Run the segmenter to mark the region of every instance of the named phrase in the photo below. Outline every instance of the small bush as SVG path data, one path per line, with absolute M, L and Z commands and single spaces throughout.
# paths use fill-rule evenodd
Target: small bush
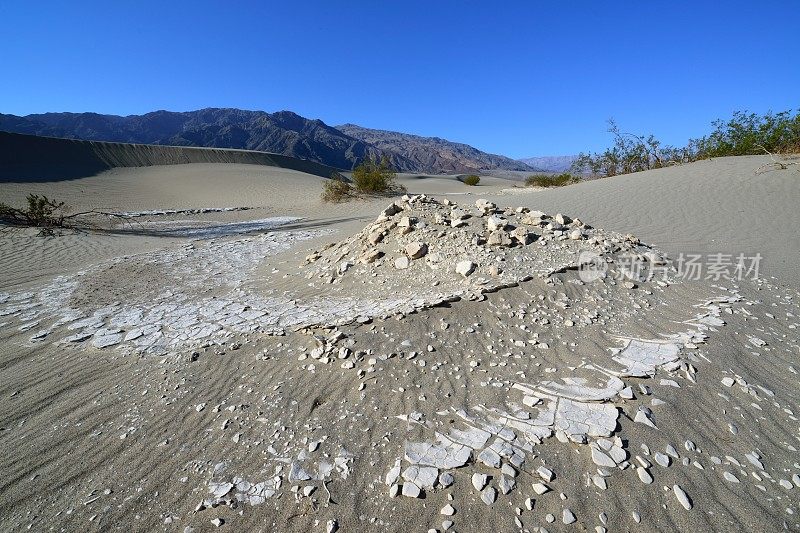
M 322 200 L 326 202 L 337 203 L 345 200 L 352 196 L 352 187 L 339 172 L 333 172 L 330 178 L 324 183 L 322 196 Z
M 396 175 L 392 168 L 388 158 L 384 155 L 379 161 L 373 158 L 368 158 L 353 170 L 352 178 L 353 184 L 357 192 L 367 194 L 381 194 L 395 192 L 404 189 L 395 183 Z
M 561 173 L 563 174 L 556 175 L 538 174 L 529 176 L 525 181 L 526 186 L 549 187 L 559 187 L 579 182 L 581 179 L 568 173 Z
M 465 185 L 472 186 L 476 186 L 478 185 L 480 181 L 480 177 L 476 175 L 467 175 L 467 176 L 463 178 L 463 182 Z
M 738 111 L 728 121 L 718 120 L 712 123 L 714 130 L 706 136 L 690 140 L 685 147 L 677 147 L 664 145 L 652 135 L 644 136 L 622 132 L 613 120 L 609 121 L 609 131 L 613 138 L 613 145 L 600 153 L 581 153 L 572 166 L 572 171 L 606 177 L 642 171 L 716 157 L 750 155 L 800 153 L 800 112 L 794 112 L 790 110 L 776 113 L 769 112 L 763 115 Z
M 56 227 L 60 227 L 64 225 L 64 216 L 63 212 L 64 202 L 50 199 L 44 195 L 30 194 L 27 197 L 27 208 L 20 209 L 12 207 L 4 203 L 0 203 L 0 221 L 7 224 L 25 226 L 45 228 Z

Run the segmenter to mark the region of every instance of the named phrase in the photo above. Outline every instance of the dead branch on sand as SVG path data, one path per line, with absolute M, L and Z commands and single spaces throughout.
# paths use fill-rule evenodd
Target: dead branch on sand
M 770 156 L 771 162 L 763 164 L 755 170 L 755 174 L 757 175 L 776 170 L 788 170 L 790 166 L 800 166 L 800 162 L 796 161 L 789 161 L 780 159 L 762 145 L 758 145 L 766 154 Z M 800 172 L 800 167 L 797 171 Z

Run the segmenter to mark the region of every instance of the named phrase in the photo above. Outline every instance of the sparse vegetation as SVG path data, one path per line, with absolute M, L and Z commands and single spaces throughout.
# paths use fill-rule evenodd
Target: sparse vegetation
M 394 194 L 405 191 L 404 187 L 395 183 L 396 175 L 390 164 L 388 157 L 384 156 L 379 160 L 370 157 L 353 169 L 351 182 L 338 172 L 333 172 L 323 186 L 322 201 L 338 203 L 360 195 L 373 195 Z
M 477 175 L 472 174 L 474 175 L 468 175 L 464 177 L 462 181 L 465 185 L 472 186 L 476 186 L 478 185 L 480 181 L 480 177 Z
M 17 208 L 4 203 L 0 202 L 0 224 L 10 226 L 40 228 L 41 234 L 52 235 L 55 228 L 68 228 L 86 230 L 98 229 L 93 225 L 88 217 L 100 215 L 110 218 L 120 219 L 124 221 L 130 221 L 132 217 L 123 214 L 106 212 L 94 210 L 66 214 L 65 202 L 51 199 L 44 195 L 30 193 L 26 196 L 27 208 Z
M 383 194 L 396 192 L 403 189 L 395 183 L 396 175 L 387 156 L 383 155 L 379 161 L 370 157 L 354 168 L 352 175 L 353 184 L 357 192 L 363 194 Z
M 571 170 L 577 173 L 588 173 L 598 176 L 613 176 L 717 157 L 745 155 L 782 154 L 800 152 L 800 111 L 794 114 L 790 111 L 761 115 L 739 111 L 728 121 L 718 120 L 712 123 L 715 129 L 709 135 L 689 141 L 685 147 L 664 146 L 654 135 L 643 136 L 622 132 L 613 120 L 609 121 L 609 131 L 613 137 L 613 145 L 600 153 L 580 153 Z M 778 162 L 776 168 L 785 168 L 786 163 Z
M 322 197 L 323 202 L 338 203 L 346 200 L 353 195 L 353 188 L 339 172 L 333 172 L 328 180 L 324 183 Z
M 569 173 L 563 173 L 558 175 L 538 174 L 529 176 L 525 181 L 526 186 L 549 187 L 558 187 L 579 182 L 580 178 Z
M 45 228 L 64 227 L 65 216 L 63 212 L 64 208 L 64 202 L 50 199 L 46 195 L 28 194 L 27 199 L 27 208 L 15 208 L 4 203 L 0 203 L 0 222 L 9 225 Z

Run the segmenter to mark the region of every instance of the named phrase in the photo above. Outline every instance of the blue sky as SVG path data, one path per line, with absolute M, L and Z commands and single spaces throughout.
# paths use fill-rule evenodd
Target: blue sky
M 517 157 L 563 154 L 600 149 L 609 144 L 605 121 L 613 116 L 625 131 L 655 134 L 667 143 L 680 144 L 707 131 L 711 121 L 744 109 L 759 112 L 800 108 L 800 0 L 746 2 L 730 1 L 493 2 L 459 1 L 202 1 L 66 1 L 3 0 L 0 4 L 0 113 L 25 114 L 52 111 L 138 114 L 159 109 L 180 111 L 209 107 L 234 107 L 269 111 L 288 110 L 335 125 L 345 122 L 466 142 L 486 151 Z

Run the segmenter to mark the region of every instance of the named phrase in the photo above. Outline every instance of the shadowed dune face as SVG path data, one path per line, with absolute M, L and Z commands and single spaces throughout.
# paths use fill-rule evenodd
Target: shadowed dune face
M 62 139 L 0 132 L 0 182 L 38 182 L 67 180 L 93 176 L 105 170 L 123 167 L 140 167 L 200 163 L 250 164 L 283 168 L 327 178 L 334 169 L 325 165 L 282 155 L 251 151 L 116 143 Z

